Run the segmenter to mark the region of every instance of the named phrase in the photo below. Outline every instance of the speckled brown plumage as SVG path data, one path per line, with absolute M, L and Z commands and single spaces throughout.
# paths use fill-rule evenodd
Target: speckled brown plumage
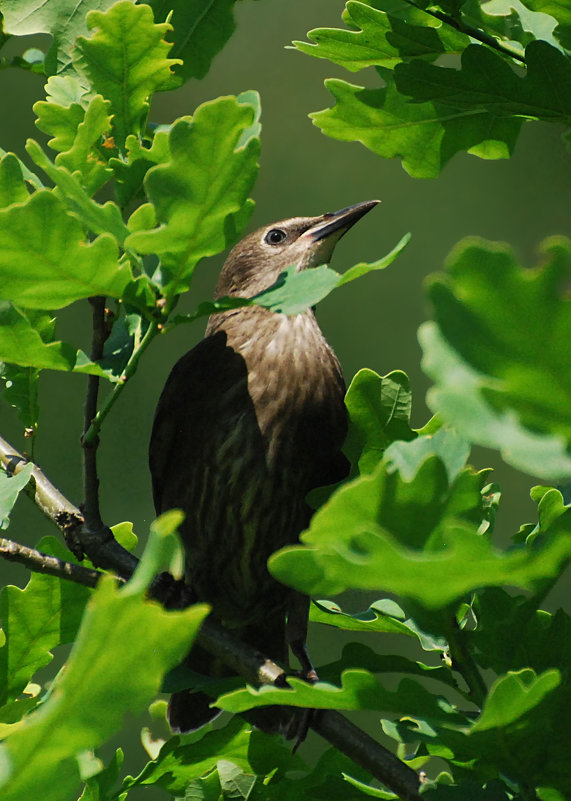
M 303 644 L 307 619 L 306 603 L 270 576 L 266 564 L 270 553 L 295 541 L 311 519 L 305 498 L 310 489 L 340 480 L 348 469 L 340 450 L 346 433 L 345 388 L 339 362 L 322 334 L 312 310 L 290 317 L 257 307 L 247 307 L 211 316 L 204 339 L 177 363 L 167 381 L 157 408 L 150 447 L 150 462 L 157 513 L 174 507 L 183 509 L 186 516 L 180 532 L 186 549 L 186 579 L 195 598 L 211 603 L 214 614 L 251 644 L 275 659 L 287 662 L 285 623 L 289 608 L 290 640 Z M 373 202 L 316 218 L 294 218 L 270 225 L 249 235 L 230 252 L 217 285 L 216 295 L 251 296 L 273 284 L 285 267 L 293 263 L 303 270 L 327 261 L 338 238 L 372 206 Z M 170 720 L 174 728 L 185 730 L 197 727 L 214 714 L 200 694 L 177 693 L 170 702 Z M 215 669 L 206 655 L 195 648 L 189 662 L 196 669 L 209 672 Z M 281 243 L 270 243 L 267 238 L 278 239 L 277 230 L 285 236 Z

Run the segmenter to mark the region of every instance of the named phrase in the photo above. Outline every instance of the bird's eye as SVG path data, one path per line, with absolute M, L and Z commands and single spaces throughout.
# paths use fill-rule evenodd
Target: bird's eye
M 264 240 L 267 243 L 271 245 L 276 245 L 281 243 L 285 240 L 287 236 L 286 232 L 281 229 L 272 229 L 265 235 Z

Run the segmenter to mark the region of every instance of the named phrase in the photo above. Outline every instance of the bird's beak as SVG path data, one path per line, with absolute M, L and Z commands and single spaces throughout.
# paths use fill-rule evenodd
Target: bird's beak
M 304 235 L 310 237 L 314 241 L 322 240 L 327 238 L 335 232 L 339 232 L 337 239 L 339 238 L 363 216 L 378 204 L 380 200 L 370 200 L 347 207 L 333 213 L 327 213 L 322 216 L 316 224 L 306 231 Z

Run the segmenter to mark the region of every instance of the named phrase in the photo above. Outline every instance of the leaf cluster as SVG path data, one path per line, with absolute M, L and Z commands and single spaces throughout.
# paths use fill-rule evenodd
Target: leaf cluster
M 343 16 L 346 28 L 318 28 L 308 32 L 309 42 L 295 41 L 293 46 L 305 54 L 330 61 L 353 72 L 373 67 L 382 86 L 369 89 L 334 77 L 324 82 L 336 101 L 334 107 L 309 115 L 324 134 L 345 141 L 358 141 L 383 158 L 401 157 L 404 169 L 414 177 L 435 177 L 456 152 L 463 151 L 488 159 L 507 158 L 512 154 L 523 121 L 541 120 L 568 126 L 571 116 L 570 18 L 564 3 L 496 2 L 480 4 L 469 0 L 429 4 L 398 0 L 348 0 Z

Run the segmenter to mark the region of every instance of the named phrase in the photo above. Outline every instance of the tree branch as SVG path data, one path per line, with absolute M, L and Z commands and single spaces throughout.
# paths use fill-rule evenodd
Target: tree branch
M 94 588 L 103 574 L 99 571 L 91 569 L 65 561 L 53 556 L 45 554 L 35 549 L 30 548 L 5 538 L 0 538 L 0 554 L 4 559 L 25 565 L 32 571 L 66 579 L 81 585 Z
M 336 711 L 320 710 L 313 718 L 310 725 L 325 739 L 368 771 L 405 801 L 420 801 L 418 775 L 410 767 Z M 32 473 L 35 485 L 32 496 L 43 512 L 64 532 L 62 525 L 58 522 L 71 514 L 78 528 L 74 531 L 82 548 L 93 563 L 114 570 L 123 578 L 129 578 L 138 564 L 138 559 L 120 546 L 107 528 L 110 538 L 103 542 L 85 529 L 80 511 L 69 502 L 48 480 L 36 465 Z M 282 687 L 287 676 L 282 668 L 264 655 L 241 642 L 214 620 L 211 615 L 203 624 L 198 636 L 199 644 L 247 680 L 257 684 L 272 684 Z M 162 574 L 153 583 L 150 594 L 170 607 L 184 606 L 184 584 Z M 24 562 L 33 570 L 48 572 L 46 561 L 54 558 L 4 540 L 7 545 L 0 549 L 0 556 Z M 56 559 L 53 574 L 94 587 L 102 574 Z M 0 459 L 8 472 L 17 473 L 28 461 L 0 437 Z
M 83 512 L 63 496 L 59 491 L 47 478 L 39 466 L 34 465 L 30 482 L 26 488 L 27 494 L 31 497 L 42 512 L 63 534 L 67 545 L 77 558 L 83 558 L 83 553 L 87 554 L 94 565 L 112 570 L 125 579 L 130 577 L 138 563 L 137 558 L 119 544 L 114 538 L 111 531 L 105 527 L 99 532 L 91 532 L 84 527 Z M 9 474 L 17 474 L 29 461 L 5 440 L 0 436 L 0 463 Z

